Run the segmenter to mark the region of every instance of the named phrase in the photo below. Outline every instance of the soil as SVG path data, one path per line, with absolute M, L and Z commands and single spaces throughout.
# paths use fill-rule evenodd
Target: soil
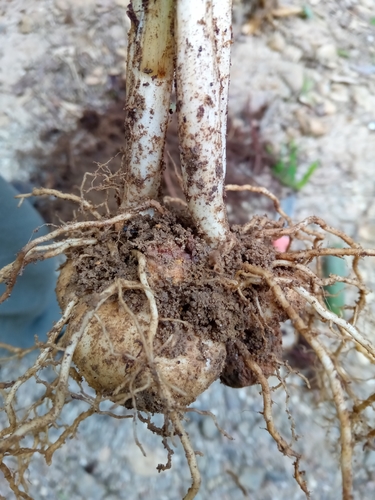
M 85 109 L 72 131 L 64 132 L 55 129 L 45 130 L 42 135 L 42 141 L 50 142 L 54 137 L 54 145 L 47 157 L 43 147 L 32 152 L 34 159 L 38 161 L 39 167 L 30 177 L 31 184 L 70 193 L 80 194 L 82 188 L 85 193 L 85 197 L 96 205 L 103 203 L 107 198 L 105 192 L 89 188 L 104 182 L 104 174 L 111 177 L 113 183 L 120 169 L 124 147 L 124 123 L 123 108 L 125 100 L 124 82 L 119 82 L 115 103 L 110 105 L 104 112 L 100 113 L 93 109 Z M 238 127 L 229 118 L 228 125 L 227 150 L 227 160 L 228 164 L 226 180 L 228 184 L 257 184 L 255 178 L 262 170 L 271 168 L 277 161 L 275 157 L 266 151 L 267 143 L 261 140 L 258 129 L 254 126 L 250 136 L 243 129 Z M 176 117 L 173 116 L 169 125 L 164 158 L 165 167 L 162 186 L 161 195 L 185 199 L 176 173 L 180 173 L 180 156 L 178 142 Z M 66 222 L 74 219 L 76 206 L 72 203 L 56 199 L 35 199 L 35 205 L 47 222 L 57 224 L 62 221 Z M 234 193 L 228 192 L 225 199 L 231 208 L 229 218 L 232 223 L 243 224 L 248 222 L 248 211 L 243 205 L 247 197 L 246 193 Z M 282 193 L 282 189 L 277 180 L 271 177 L 266 186 L 276 195 Z M 118 205 L 110 195 L 109 211 L 114 214 Z M 246 163 L 249 167 L 242 171 L 237 168 Z M 249 111 L 247 120 L 251 125 L 253 118 Z M 265 205 L 272 214 L 272 202 Z M 93 175 L 97 180 L 93 182 Z

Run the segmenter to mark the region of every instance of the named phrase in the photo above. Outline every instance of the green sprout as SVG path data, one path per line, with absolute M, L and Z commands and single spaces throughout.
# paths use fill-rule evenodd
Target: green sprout
M 339 49 L 341 48 L 337 49 L 337 53 L 339 57 L 344 58 L 349 58 L 350 56 L 350 55 L 349 51 L 348 51 L 344 49 Z
M 301 95 L 305 95 L 309 93 L 312 89 L 313 90 L 315 84 L 313 80 L 305 75 L 303 82 L 303 85 L 300 93 Z
M 298 147 L 292 140 L 287 146 L 287 153 L 285 156 L 278 160 L 271 170 L 273 175 L 284 185 L 292 188 L 297 191 L 303 188 L 307 183 L 319 164 L 319 160 L 311 163 L 306 172 L 300 179 L 297 179 L 298 161 Z

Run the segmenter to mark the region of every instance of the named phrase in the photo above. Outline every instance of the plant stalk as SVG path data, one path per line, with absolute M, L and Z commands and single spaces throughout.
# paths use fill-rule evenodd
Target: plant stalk
M 128 51 L 126 85 L 125 122 L 125 150 L 123 160 L 123 166 L 125 173 L 125 183 L 121 208 L 125 209 L 130 206 L 147 200 L 158 198 L 163 164 L 163 155 L 169 112 L 170 100 L 174 71 L 174 18 L 175 0 L 162 0 L 146 2 L 139 0 L 134 0 L 129 4 L 128 12 L 131 22 L 128 40 Z
M 179 139 L 184 189 L 190 212 L 200 232 L 215 245 L 227 239 L 229 231 L 223 194 L 226 165 L 225 149 L 226 145 L 226 127 L 230 58 L 231 32 L 231 0 L 177 0 L 175 33 L 176 39 L 176 80 Z

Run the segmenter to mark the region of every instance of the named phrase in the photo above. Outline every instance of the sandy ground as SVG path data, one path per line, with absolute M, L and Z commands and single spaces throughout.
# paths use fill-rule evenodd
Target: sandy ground
M 249 112 L 263 139 L 269 142 L 275 152 L 281 152 L 292 139 L 297 146 L 301 175 L 313 161 L 319 160 L 319 166 L 309 182 L 297 195 L 294 219 L 315 214 L 354 237 L 365 247 L 375 246 L 375 28 L 375 8 L 373 0 L 293 0 L 293 6 L 309 6 L 311 18 L 294 16 L 274 20 L 271 25 L 260 12 L 260 29 L 253 35 L 244 15 L 248 7 L 236 9 L 230 96 L 230 115 L 238 126 L 250 133 Z M 31 0 L 0 3 L 0 173 L 9 180 L 26 181 L 38 170 L 41 149 L 46 159 L 54 147 L 58 136 L 75 129 L 77 121 L 88 108 L 102 112 L 111 102 L 125 70 L 126 34 L 129 24 L 126 14 L 126 0 Z M 170 500 L 181 498 L 188 484 L 188 472 L 181 449 L 177 446 L 171 471 L 159 475 L 154 467 L 166 458 L 160 441 L 138 424 L 137 432 L 148 456 L 144 458 L 134 443 L 132 421 L 116 421 L 97 415 L 81 425 L 76 438 L 56 453 L 50 468 L 38 456 L 30 469 L 30 493 L 33 499 L 129 499 L 154 498 Z M 235 439 L 230 441 L 220 435 L 210 419 L 191 414 L 187 428 L 196 448 L 205 454 L 198 459 L 204 481 L 198 499 L 299 499 L 304 497 L 292 477 L 291 461 L 281 456 L 265 430 L 258 387 L 233 390 L 216 383 L 197 402 L 196 407 L 209 409 L 217 415 L 220 423 Z M 301 382 L 295 377 L 289 403 L 300 437 L 296 447 L 301 451 L 312 498 L 334 500 L 340 497 L 340 476 L 337 461 L 337 429 L 330 429 L 322 410 L 330 411 L 315 395 L 300 391 Z M 358 449 L 356 457 L 355 499 L 372 499 L 375 491 L 375 451 Z M 283 393 L 276 392 L 274 410 L 276 421 L 283 433 L 288 435 L 290 426 Z M 262 185 L 271 185 L 271 174 L 266 168 L 248 173 L 249 165 L 244 163 L 237 167 Z M 366 281 L 375 288 L 374 259 L 368 259 L 363 268 Z M 264 208 L 261 203 L 246 200 L 241 203 L 249 215 Z M 11 377 L 20 367 L 11 366 L 2 368 L 4 380 Z M 68 421 L 79 413 L 79 403 L 65 410 Z M 0 477 L 0 494 L 13 499 Z M 366 332 L 374 338 L 371 321 Z M 25 405 L 31 396 L 25 389 Z

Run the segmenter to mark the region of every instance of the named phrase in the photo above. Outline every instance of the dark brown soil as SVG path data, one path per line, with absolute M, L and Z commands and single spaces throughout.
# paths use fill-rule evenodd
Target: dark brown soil
M 240 340 L 267 376 L 274 372 L 277 360 L 281 358 L 282 337 L 279 323 L 286 319 L 284 313 L 276 306 L 268 286 L 260 283 L 248 284 L 239 293 L 238 288 L 243 278 L 238 274 L 245 262 L 268 269 L 275 257 L 271 240 L 260 238 L 258 233 L 241 234 L 239 225 L 232 228 L 238 243 L 228 255 L 220 255 L 217 250 L 213 251 L 193 230 L 188 217 L 184 214 L 167 213 L 167 215 L 142 216 L 135 218 L 125 225 L 120 232 L 113 229 L 94 235 L 101 241 L 97 245 L 70 252 L 69 257 L 74 263 L 76 271 L 73 275 L 73 285 L 76 293 L 88 300 L 109 286 L 115 279 L 138 280 L 138 262 L 132 251 L 136 249 L 146 256 L 149 283 L 155 295 L 160 319 L 156 342 L 162 346 L 172 334 L 178 339 L 175 343 L 163 350 L 163 355 L 172 358 L 184 353 L 186 340 L 196 332 L 204 339 L 222 342 L 227 345 L 227 363 L 221 378 L 222 382 L 232 387 L 242 387 L 256 383 L 256 378 L 246 367 L 234 344 L 235 340 Z M 138 290 L 124 291 L 124 300 L 135 313 L 143 307 L 146 299 L 144 293 Z M 263 311 L 269 311 L 272 303 L 272 312 L 269 320 L 259 314 L 259 307 Z M 163 318 L 172 318 L 180 321 L 163 321 Z
M 120 87 L 116 95 L 116 101 L 103 114 L 88 108 L 77 122 L 76 129 L 68 133 L 56 129 L 44 131 L 41 139 L 48 144 L 55 143 L 52 150 L 47 156 L 44 149 L 28 153 L 27 157 L 19 158 L 20 162 L 29 163 L 32 156 L 32 162 L 38 165 L 38 170 L 31 176 L 31 181 L 34 186 L 56 189 L 63 192 L 79 194 L 85 174 L 95 174 L 99 164 L 106 164 L 106 173 L 110 176 L 120 169 L 124 139 L 124 89 Z M 244 129 L 237 128 L 229 119 L 227 142 L 227 171 L 226 182 L 232 184 L 243 184 L 250 183 L 257 186 L 257 177 L 264 168 L 268 168 L 276 161 L 267 152 L 257 127 L 257 117 L 245 112 L 244 119 L 246 125 Z M 174 170 L 180 171 L 180 162 L 176 119 L 172 116 L 168 131 L 165 152 L 165 168 L 161 196 L 184 197 Z M 66 222 L 74 219 L 76 206 L 64 200 L 43 198 L 35 200 L 37 208 L 47 222 L 58 224 L 62 221 Z M 248 223 L 248 209 L 242 208 L 242 201 L 249 199 L 248 194 L 228 192 L 226 202 L 231 205 L 230 222 L 236 224 Z M 106 197 L 103 191 L 92 190 L 85 196 L 95 204 L 101 204 Z M 276 196 L 280 189 L 278 181 L 274 180 L 268 187 Z M 114 195 L 109 204 L 110 211 L 115 212 L 117 208 Z M 86 191 L 90 188 L 93 178 L 89 175 L 85 184 Z M 97 186 L 103 178 L 92 183 Z

